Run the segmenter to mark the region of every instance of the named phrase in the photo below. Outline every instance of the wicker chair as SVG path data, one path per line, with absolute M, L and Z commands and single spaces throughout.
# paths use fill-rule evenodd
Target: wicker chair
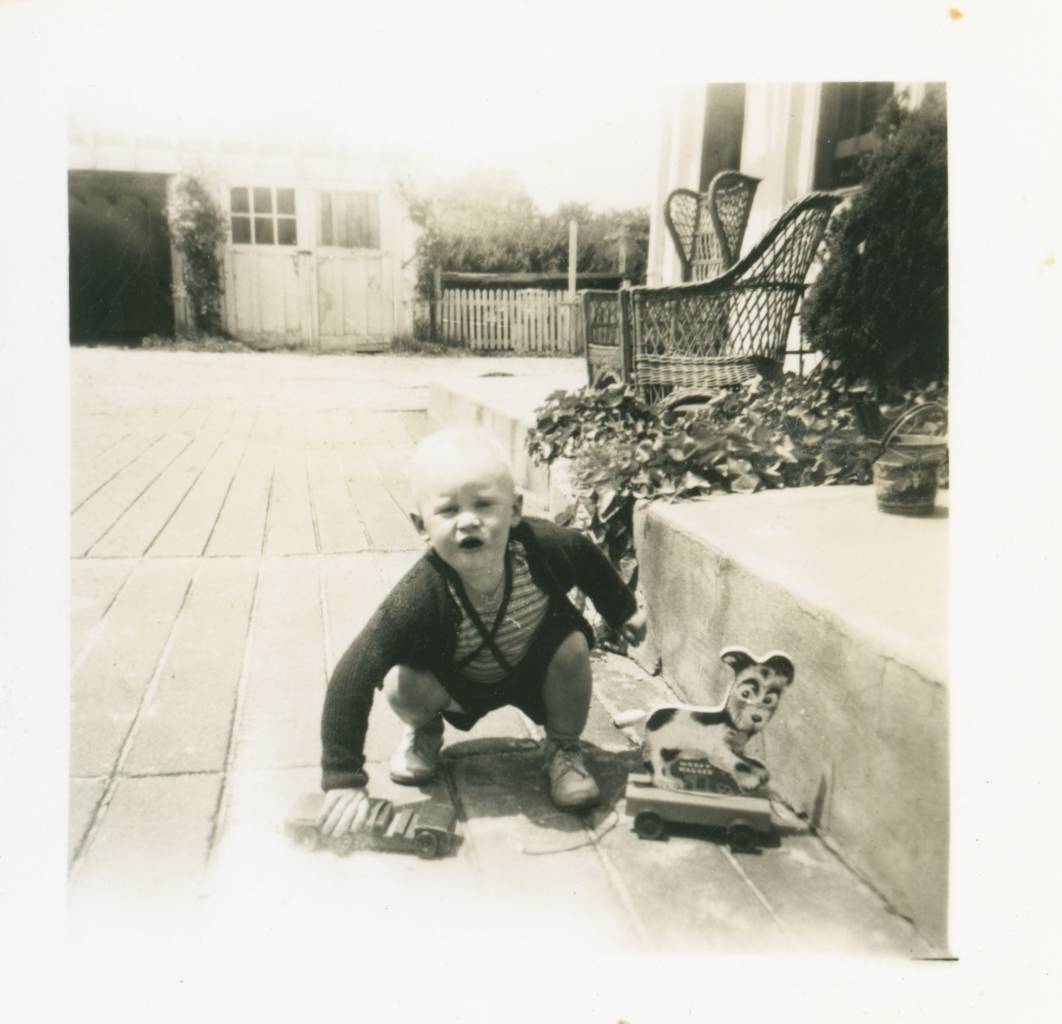
M 639 287 L 631 290 L 632 335 L 631 376 L 646 401 L 665 409 L 706 397 L 720 389 L 738 384 L 758 374 L 778 374 L 783 364 L 788 330 L 805 286 L 805 278 L 839 196 L 822 192 L 809 194 L 786 210 L 758 243 L 737 265 L 712 280 L 657 288 Z
M 716 276 L 732 265 L 739 255 L 753 198 L 760 180 L 734 171 L 724 171 L 714 176 L 705 194 L 682 189 L 672 192 L 664 206 L 664 218 L 683 263 L 683 280 L 702 280 Z M 631 330 L 629 294 L 592 289 L 582 292 L 582 329 L 587 361 L 588 381 L 592 387 L 628 381 L 631 368 Z
M 590 289 L 581 292 L 583 337 L 587 361 L 588 381 L 592 388 L 625 382 L 630 378 L 631 356 L 630 288 L 617 291 Z
M 751 207 L 760 179 L 728 169 L 715 175 L 704 194 L 685 189 L 674 190 L 665 203 L 664 218 L 682 262 L 682 281 L 702 281 L 716 277 L 734 264 L 739 257 Z

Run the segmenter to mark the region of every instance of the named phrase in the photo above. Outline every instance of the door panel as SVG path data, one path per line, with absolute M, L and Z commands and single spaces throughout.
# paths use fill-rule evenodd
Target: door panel
M 228 250 L 227 258 L 228 293 L 231 298 L 227 308 L 227 323 L 230 333 L 243 340 L 280 344 L 308 344 L 311 333 L 309 324 L 304 325 L 301 297 L 302 284 L 298 254 L 290 251 L 276 251 L 262 246 L 261 251 L 251 247 Z
M 391 293 L 388 264 L 380 252 L 347 252 L 331 250 L 317 252 L 317 283 L 321 350 L 340 349 L 376 350 L 386 348 L 394 331 L 388 297 Z

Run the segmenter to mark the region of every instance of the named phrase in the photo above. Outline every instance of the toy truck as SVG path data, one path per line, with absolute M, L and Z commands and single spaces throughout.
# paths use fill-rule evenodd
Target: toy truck
M 369 812 L 360 826 L 337 835 L 323 836 L 317 822 L 323 804 L 324 794 L 307 794 L 296 803 L 285 823 L 285 831 L 296 843 L 306 849 L 315 850 L 323 846 L 344 857 L 356 849 L 371 849 L 398 852 L 411 852 L 424 859 L 430 859 L 444 855 L 451 849 L 455 838 L 456 812 L 452 806 L 433 802 L 409 806 L 396 807 L 391 801 L 375 798 L 369 799 Z
M 626 789 L 626 813 L 634 818 L 634 828 L 639 837 L 645 839 L 661 839 L 669 822 L 724 829 L 728 843 L 734 851 L 749 851 L 774 835 L 769 801 L 766 797 L 740 795 L 733 793 L 670 790 L 656 787 L 650 774 L 630 773 Z

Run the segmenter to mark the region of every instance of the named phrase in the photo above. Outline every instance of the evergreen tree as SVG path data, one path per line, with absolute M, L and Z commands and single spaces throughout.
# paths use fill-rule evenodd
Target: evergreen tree
M 879 385 L 889 382 L 918 383 L 946 375 L 948 364 L 948 227 L 946 107 L 942 89 L 930 89 L 920 107 L 910 111 L 897 99 L 887 103 L 874 128 L 882 143 L 869 160 L 861 191 L 834 217 L 823 245 L 823 269 L 809 291 L 802 313 L 802 328 L 808 342 L 836 363 L 844 376 L 866 378 Z

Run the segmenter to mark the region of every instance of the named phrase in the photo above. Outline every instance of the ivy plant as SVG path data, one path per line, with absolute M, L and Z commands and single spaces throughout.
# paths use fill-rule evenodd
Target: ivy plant
M 696 410 L 656 413 L 628 386 L 553 392 L 537 412 L 535 426 L 528 434 L 528 451 L 538 463 L 549 464 L 562 457 L 572 461 L 574 505 L 560 518 L 587 533 L 608 556 L 628 583 L 637 585 L 637 565 L 633 543 L 633 514 L 637 503 L 803 486 L 869 483 L 885 426 L 902 410 L 931 401 L 946 406 L 946 386 L 936 381 L 919 389 L 873 388 L 868 382 L 845 380 L 835 364 L 825 363 L 806 379 L 790 375 L 774 381 L 756 378 L 736 390 L 723 392 Z M 939 420 L 919 429 L 942 432 L 944 425 Z

